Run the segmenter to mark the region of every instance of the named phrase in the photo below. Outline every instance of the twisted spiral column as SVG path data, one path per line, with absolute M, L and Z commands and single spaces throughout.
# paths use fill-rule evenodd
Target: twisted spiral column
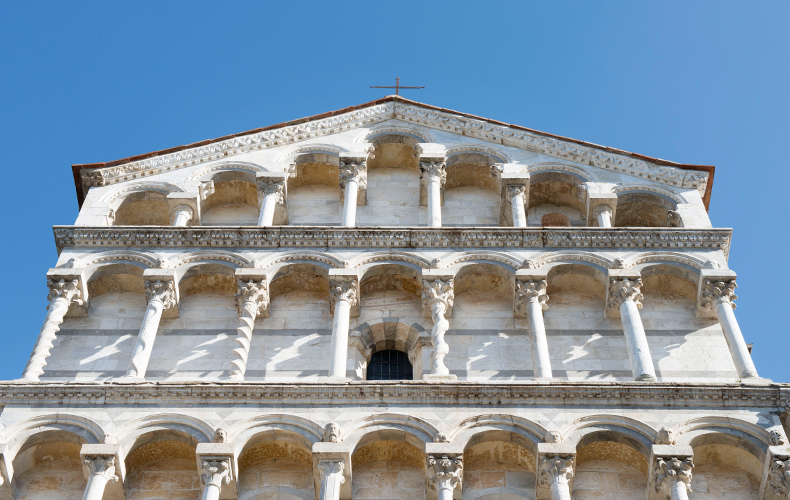
M 452 309 L 454 296 L 452 279 L 445 280 L 438 279 L 431 281 L 423 280 L 423 305 L 429 307 L 434 325 L 431 332 L 432 341 L 434 348 L 431 355 L 432 367 L 431 375 L 450 375 L 449 370 L 444 363 L 444 359 L 449 352 L 449 346 L 444 339 L 444 335 L 449 329 L 449 322 L 445 317 L 446 313 Z
M 229 373 L 229 379 L 239 381 L 244 380 L 252 338 L 255 320 L 258 315 L 268 304 L 267 285 L 265 281 L 256 282 L 252 280 L 246 283 L 238 279 L 236 297 L 239 314 L 239 323 L 236 341 L 240 346 L 232 350 L 235 358 L 231 361 L 232 367 Z

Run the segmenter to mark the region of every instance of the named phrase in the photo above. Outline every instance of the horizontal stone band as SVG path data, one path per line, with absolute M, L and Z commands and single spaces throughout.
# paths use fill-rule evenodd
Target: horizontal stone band
M 666 228 L 635 229 L 629 228 L 551 228 L 541 229 L 501 228 L 375 228 L 279 227 L 238 227 L 230 228 L 151 226 L 139 227 L 96 227 L 54 226 L 54 233 L 58 252 L 67 247 L 220 247 L 297 248 L 302 247 L 375 248 L 651 248 L 682 249 L 719 249 L 728 254 L 732 229 L 688 229 Z

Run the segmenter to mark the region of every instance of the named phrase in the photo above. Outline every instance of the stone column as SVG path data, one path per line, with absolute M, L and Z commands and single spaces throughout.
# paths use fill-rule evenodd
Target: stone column
M 113 454 L 108 456 L 102 455 L 83 456 L 83 463 L 88 476 L 86 488 L 83 496 L 83 500 L 102 500 L 107 483 L 111 481 L 116 482 L 120 479 L 116 474 L 116 458 Z
M 356 208 L 358 204 L 360 188 L 366 189 L 367 177 L 367 172 L 366 161 L 356 162 L 357 163 L 340 161 L 339 166 L 339 182 L 341 190 L 344 192 L 344 204 L 342 225 L 345 227 L 355 227 Z
M 349 327 L 352 307 L 357 304 L 358 289 L 356 279 L 330 279 L 330 307 L 334 312 L 332 339 L 331 343 L 329 376 L 335 378 L 346 378 L 346 373 Z
M 738 297 L 733 293 L 737 286 L 735 280 L 723 281 L 713 281 L 706 279 L 703 286 L 701 303 L 703 308 L 713 309 L 724 332 L 730 352 L 740 378 L 757 378 L 758 374 L 751 357 L 733 311 L 736 306 L 733 301 Z
M 442 227 L 441 216 L 441 200 L 442 190 L 446 180 L 446 170 L 444 161 L 439 163 L 433 161 L 429 162 L 420 162 L 421 181 L 427 184 L 427 197 L 428 211 L 429 227 Z
M 690 484 L 692 477 L 692 470 L 694 465 L 691 457 L 659 457 L 654 457 L 653 472 L 651 483 L 652 487 L 662 500 L 688 500 L 688 494 L 691 490 Z
M 343 474 L 345 469 L 344 461 L 339 459 L 332 459 L 330 460 L 320 460 L 318 464 L 320 479 L 320 493 L 319 500 L 339 500 L 340 496 L 340 488 L 345 482 L 345 478 Z
M 532 281 L 531 279 L 527 281 L 516 281 L 516 309 L 522 312 L 527 318 L 530 326 L 534 379 L 552 379 L 552 372 L 543 316 L 543 311 L 548 310 L 546 288 L 547 290 L 547 280 Z
M 527 201 L 525 195 L 526 191 L 526 187 L 522 185 L 511 185 L 507 187 L 507 196 L 510 200 L 512 213 L 513 227 L 527 227 L 527 219 L 525 205 Z
M 642 306 L 641 301 L 643 297 L 640 291 L 642 284 L 642 279 L 623 278 L 611 278 L 608 297 L 608 309 L 619 309 L 629 356 L 632 367 L 633 376 L 636 381 L 656 381 L 656 376 L 651 355 L 639 312 Z
M 276 181 L 276 179 L 267 177 L 262 177 L 257 179 L 258 191 L 263 195 L 263 199 L 261 203 L 258 222 L 258 226 L 272 226 L 276 207 L 278 203 L 283 203 L 285 199 L 285 180 Z
M 240 381 L 244 380 L 256 316 L 268 310 L 268 291 L 265 277 L 255 276 L 249 276 L 249 280 L 237 279 L 237 292 L 235 296 L 237 303 L 237 309 L 239 313 L 239 324 L 235 341 L 240 345 L 232 351 L 235 358 L 231 361 L 232 367 L 229 373 L 229 380 Z
M 454 489 L 462 490 L 462 478 L 463 474 L 462 455 L 453 456 L 447 455 L 438 456 L 428 455 L 427 460 L 427 470 L 431 487 L 436 489 L 438 493 L 438 500 L 452 500 Z
M 443 338 L 449 327 L 449 323 L 445 316 L 451 314 L 454 298 L 453 281 L 451 277 L 444 279 L 438 277 L 433 279 L 423 279 L 422 301 L 424 313 L 429 313 L 434 323 L 431 333 L 431 337 L 433 345 L 432 359 L 432 370 L 430 376 L 438 377 L 451 378 L 449 370 L 444 363 L 444 358 L 449 352 L 449 346 Z
M 40 332 L 32 354 L 23 373 L 22 379 L 29 382 L 37 382 L 44 371 L 43 368 L 46 364 L 55 339 L 65 316 L 71 304 L 83 304 L 85 298 L 81 288 L 79 279 L 68 280 L 64 279 L 57 280 L 47 279 L 47 285 L 50 291 L 47 298 L 50 302 L 47 311 L 47 316 Z
M 174 279 L 164 281 L 160 280 L 154 281 L 145 280 L 145 297 L 148 304 L 138 336 L 136 344 L 133 350 L 127 373 L 128 377 L 143 379 L 145 375 L 152 351 L 159 324 L 164 311 L 171 308 L 177 307 L 177 296 Z
M 183 227 L 187 226 L 189 221 L 193 216 L 193 211 L 191 207 L 184 205 L 178 205 L 174 210 L 175 215 L 174 226 L 179 227 Z
M 536 499 L 541 500 L 571 500 L 572 496 L 576 451 L 574 445 L 557 442 L 550 443 L 538 443 L 536 458 Z
M 214 460 L 206 459 L 201 461 L 200 473 L 200 479 L 203 489 L 202 500 L 218 500 L 223 486 L 231 483 L 231 469 L 230 460 L 226 459 L 220 459 Z
M 593 212 L 594 217 L 597 219 L 598 227 L 607 228 L 611 228 L 612 226 L 611 217 L 612 219 L 613 212 L 611 207 L 607 205 L 598 205 Z

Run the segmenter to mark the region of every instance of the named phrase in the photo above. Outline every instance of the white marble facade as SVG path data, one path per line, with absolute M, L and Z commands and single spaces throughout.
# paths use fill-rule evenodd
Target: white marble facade
M 0 418 L 0 499 L 172 499 L 503 499 L 788 499 L 790 455 L 785 429 L 790 387 L 760 378 L 734 311 L 736 274 L 726 266 L 732 230 L 711 227 L 707 212 L 711 191 L 709 170 L 652 159 L 390 97 L 367 104 L 233 137 L 108 164 L 76 166 L 81 210 L 75 225 L 54 228 L 59 260 L 47 273 L 51 307 L 22 378 L 0 384 L 4 404 Z M 372 355 L 384 349 L 407 354 L 414 380 L 367 381 Z

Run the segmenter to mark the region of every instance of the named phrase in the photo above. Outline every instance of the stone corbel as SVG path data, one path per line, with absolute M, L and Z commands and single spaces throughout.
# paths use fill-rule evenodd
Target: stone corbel
M 518 189 L 520 195 L 521 188 L 523 188 L 524 203 L 524 210 L 527 210 L 529 203 L 529 195 L 530 177 L 528 173 L 513 173 L 503 172 L 498 175 L 500 182 L 500 204 L 499 225 L 505 227 L 509 227 L 513 226 L 512 199 L 513 190 Z
M 351 452 L 348 445 L 342 442 L 341 436 L 337 436 L 338 442 L 317 442 L 312 445 L 312 453 L 315 490 L 319 496 L 321 493 L 321 487 L 322 475 L 343 473 L 339 490 L 339 500 L 351 500 L 352 496 L 352 481 Z M 332 495 L 331 494 L 326 497 L 318 500 L 335 500 L 327 497 Z
M 573 480 L 575 475 L 576 461 L 576 449 L 574 445 L 565 443 L 538 443 L 536 457 L 536 499 L 540 500 L 557 498 L 562 500 L 571 499 L 570 495 L 573 491 Z M 556 490 L 560 484 L 567 485 L 567 497 L 562 494 L 566 491 L 557 492 L 557 496 L 552 495 L 552 483 L 556 483 L 554 487 Z
M 258 172 L 256 175 L 256 182 L 259 204 L 261 204 L 267 194 L 275 194 L 277 202 L 272 225 L 288 225 L 287 196 L 287 180 L 291 175 L 287 172 Z
M 143 274 L 144 282 L 154 284 L 159 281 L 163 283 L 172 282 L 173 284 L 173 292 L 175 302 L 174 306 L 165 308 L 162 314 L 162 317 L 167 318 L 174 318 L 179 317 L 180 297 L 178 279 L 176 278 L 174 269 L 146 269 Z
M 428 177 L 434 175 L 440 175 L 441 179 L 440 186 L 440 204 L 444 206 L 444 188 L 446 181 L 446 159 L 444 155 L 434 152 L 424 153 L 415 153 L 419 160 L 420 176 L 420 206 L 428 206 Z
M 238 498 L 238 464 L 236 459 L 234 443 L 199 443 L 196 448 L 196 461 L 199 475 L 201 475 L 201 492 L 209 481 L 217 481 L 221 484 L 219 499 L 230 500 Z
M 692 475 L 693 463 L 693 451 L 691 446 L 682 445 L 652 444 L 649 466 L 647 500 L 678 500 L 677 496 L 682 495 L 682 491 L 672 494 L 671 489 L 676 488 L 685 491 L 687 496 Z
M 92 473 L 91 466 L 96 466 L 97 459 L 105 461 L 106 474 L 110 474 L 118 478 L 117 480 L 110 480 L 106 485 L 102 499 L 109 500 L 125 500 L 124 483 L 126 476 L 125 465 L 121 459 L 120 452 L 120 445 L 116 444 L 83 444 L 80 450 L 80 459 L 83 465 L 83 472 L 87 481 Z M 107 468 L 107 463 L 111 464 Z
M 79 295 L 80 301 L 70 301 L 69 308 L 65 316 L 68 317 L 88 317 L 89 298 L 86 279 L 85 278 L 85 269 L 77 268 L 52 268 L 47 271 L 47 282 L 58 283 L 62 281 L 65 283 L 70 283 L 77 279 L 76 287 Z
M 215 193 L 215 186 L 213 180 L 209 180 L 201 182 L 198 186 L 198 195 L 200 200 L 204 201 L 211 195 Z
M 183 211 L 190 214 L 188 219 L 187 226 L 201 226 L 200 197 L 199 193 L 191 192 L 176 192 L 167 194 L 167 200 L 170 224 L 175 226 L 176 216 L 178 212 Z
M 760 488 L 760 500 L 787 500 L 790 496 L 790 446 L 785 445 L 777 446 L 769 446 L 766 454 Z
M 446 270 L 426 269 L 422 269 L 423 287 L 423 297 L 422 301 L 423 315 L 426 318 L 432 318 L 431 297 L 426 295 L 426 282 L 434 283 L 438 280 L 447 283 L 450 291 L 449 296 L 449 307 L 446 308 L 444 315 L 445 318 L 451 318 L 453 315 L 453 309 L 452 305 L 454 296 L 453 283 L 454 275 Z
M 641 288 L 641 277 L 639 273 L 633 270 L 625 269 L 609 269 L 607 277 L 607 289 L 605 307 L 605 317 L 612 318 L 619 318 L 620 314 L 619 303 L 616 303 L 612 294 L 613 286 L 612 281 L 616 280 L 618 287 L 622 280 L 627 280 L 634 284 L 634 288 Z M 640 297 L 634 301 L 641 301 Z
M 598 227 L 598 214 L 600 210 L 604 210 L 608 207 L 611 213 L 610 217 L 613 227 L 615 218 L 617 206 L 617 195 L 611 190 L 612 184 L 594 183 L 585 183 L 585 199 L 582 203 L 586 208 L 587 227 Z
M 330 293 L 330 314 L 334 318 L 335 301 L 343 294 L 354 294 L 353 300 L 350 300 L 351 306 L 350 317 L 359 317 L 359 312 L 360 292 L 358 272 L 344 269 L 329 269 Z M 331 289 L 336 283 L 341 289 L 334 295 Z
M 345 186 L 349 176 L 353 176 L 357 181 L 357 198 L 356 202 L 357 206 L 363 206 L 367 205 L 367 162 L 372 155 L 365 152 L 359 153 L 341 153 L 339 157 L 339 161 L 341 165 L 339 169 L 339 182 L 342 190 L 345 191 Z M 342 165 L 345 164 L 345 169 Z
M 714 308 L 710 307 L 710 303 L 707 299 L 706 295 L 709 291 L 710 285 L 714 286 L 718 283 L 728 283 L 736 280 L 737 275 L 734 271 L 723 269 L 702 269 L 700 272 L 698 287 L 696 313 L 698 318 L 718 319 Z
M 258 311 L 256 318 L 268 318 L 270 315 L 268 282 L 267 271 L 263 269 L 247 268 L 240 268 L 235 270 L 235 276 L 237 280 L 246 283 L 252 281 L 257 284 L 262 284 L 264 297 L 263 296 L 262 306 Z
M 516 293 L 514 293 L 514 303 L 513 308 L 515 317 L 523 318 L 527 317 L 525 308 L 519 306 L 519 292 L 518 294 L 519 283 L 526 284 L 530 282 L 537 283 L 548 279 L 547 271 L 540 271 L 532 269 L 520 269 L 516 271 L 515 277 L 516 285 Z

